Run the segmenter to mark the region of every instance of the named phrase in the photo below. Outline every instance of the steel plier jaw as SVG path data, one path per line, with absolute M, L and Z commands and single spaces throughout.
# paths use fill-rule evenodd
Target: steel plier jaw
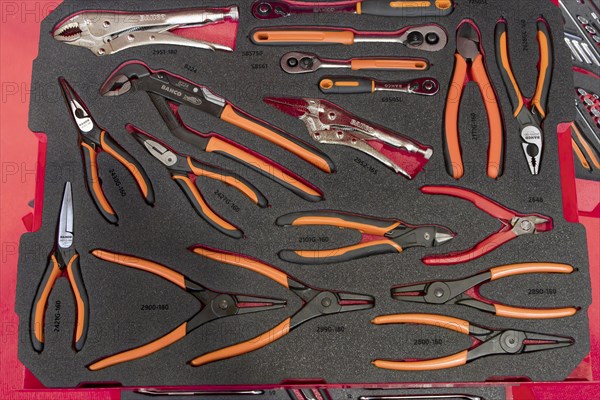
M 71 15 L 56 26 L 52 33 L 54 40 L 90 49 L 97 56 L 109 55 L 130 48 L 152 44 L 157 45 L 164 44 L 185 46 L 211 50 L 233 51 L 227 46 L 177 35 L 170 31 L 177 29 L 192 28 L 228 21 L 237 21 L 239 17 L 239 11 L 236 5 L 224 8 L 207 8 L 187 9 L 175 11 L 155 11 L 143 13 L 105 11 L 81 11 Z

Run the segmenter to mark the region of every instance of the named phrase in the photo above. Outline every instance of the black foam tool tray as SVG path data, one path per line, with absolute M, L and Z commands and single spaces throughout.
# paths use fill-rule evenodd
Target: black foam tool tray
M 589 351 L 587 309 L 591 300 L 584 227 L 564 221 L 558 159 L 557 124 L 573 120 L 573 83 L 568 48 L 564 45 L 560 11 L 549 1 L 461 1 L 451 16 L 427 19 L 387 18 L 362 15 L 306 15 L 262 22 L 250 15 L 251 1 L 241 0 L 236 52 L 226 53 L 171 46 L 141 47 L 98 58 L 88 50 L 56 42 L 48 32 L 70 13 L 89 7 L 85 2 L 66 1 L 42 22 L 39 55 L 33 66 L 32 91 L 45 95 L 31 97 L 30 130 L 45 133 L 48 139 L 42 227 L 21 239 L 16 309 L 20 318 L 19 358 L 45 386 L 70 387 L 84 384 L 142 386 L 278 384 L 283 381 L 312 379 L 327 383 L 456 382 L 526 379 L 555 382 L 567 378 Z M 257 47 L 246 36 L 255 27 L 289 24 L 346 26 L 364 30 L 390 30 L 426 22 L 437 22 L 449 32 L 449 42 L 444 50 L 430 54 L 395 44 L 301 47 L 325 57 L 394 56 L 427 57 L 433 66 L 426 72 L 379 72 L 368 74 L 380 79 L 407 79 L 427 75 L 440 81 L 441 92 L 435 97 L 382 93 L 327 98 L 359 116 L 408 135 L 435 148 L 427 169 L 410 182 L 358 151 L 338 146 L 316 145 L 334 160 L 339 172 L 327 175 L 270 143 L 205 114 L 182 108 L 182 118 L 196 130 L 219 132 L 287 166 L 325 191 L 324 202 L 308 203 L 269 180 L 221 157 L 203 153 L 172 137 L 145 93 L 134 93 L 112 98 L 99 96 L 100 85 L 121 62 L 137 59 L 203 84 L 249 112 L 310 142 L 303 123 L 261 102 L 264 95 L 323 97 L 315 82 L 328 71 L 293 76 L 279 68 L 280 55 L 299 47 Z M 274 225 L 276 218 L 291 211 L 333 209 L 404 220 L 412 224 L 435 223 L 450 227 L 460 235 L 448 244 L 433 250 L 415 249 L 333 265 L 307 266 L 288 264 L 278 259 L 277 252 L 284 248 L 330 248 L 358 241 L 358 232 L 325 227 L 281 228 Z M 459 120 L 467 173 L 458 183 L 445 173 L 442 146 L 442 117 L 454 59 L 456 27 L 464 17 L 473 18 L 480 27 L 490 75 L 499 97 L 506 123 L 507 144 L 504 176 L 495 181 L 485 177 L 488 124 L 480 96 L 472 82 L 466 89 Z M 271 345 L 245 355 L 197 368 L 186 362 L 206 352 L 255 337 L 280 323 L 300 307 L 300 301 L 278 284 L 255 273 L 205 259 L 186 249 L 196 243 L 256 257 L 315 287 L 370 294 L 376 298 L 375 309 L 322 317 L 309 321 Z M 289 306 L 270 312 L 251 314 L 208 323 L 176 343 L 148 357 L 94 372 L 85 367 L 95 360 L 143 344 L 169 332 L 197 311 L 197 301 L 170 283 L 151 274 L 99 260 L 88 252 L 97 248 L 134 255 L 162 263 L 213 289 L 286 299 Z M 378 314 L 427 312 L 451 315 L 493 328 L 511 328 L 574 337 L 574 346 L 545 352 L 487 357 L 457 368 L 426 372 L 397 372 L 379 369 L 370 364 L 374 358 L 428 358 L 452 354 L 471 345 L 467 336 L 430 326 L 374 326 L 369 321 Z M 486 285 L 481 294 L 502 303 L 534 307 L 581 306 L 576 316 L 554 320 L 522 320 L 497 317 L 465 307 L 420 305 L 398 302 L 390 297 L 390 286 L 428 280 L 461 278 L 503 264 L 532 261 L 569 263 L 579 270 L 569 276 L 538 274 L 503 279 Z M 495 22 L 502 16 L 508 20 L 513 70 L 526 96 L 533 95 L 537 72 L 536 20 L 541 13 L 550 23 L 555 50 L 554 69 L 545 127 L 543 164 L 539 175 L 531 177 L 524 158 L 516 123 L 495 60 L 493 41 Z M 233 189 L 206 179 L 198 181 L 212 208 L 245 231 L 247 237 L 238 241 L 220 234 L 199 218 L 166 170 L 124 130 L 129 122 L 171 144 L 179 150 L 230 169 L 253 181 L 268 198 L 271 206 L 261 210 Z M 46 341 L 43 353 L 34 352 L 29 337 L 29 312 L 54 241 L 63 188 L 66 180 L 73 184 L 75 245 L 81 256 L 81 267 L 91 306 L 88 340 L 81 351 L 73 352 L 74 303 L 67 280 L 60 278 L 50 296 L 46 320 Z M 89 107 L 95 119 L 144 165 L 157 193 L 154 207 L 146 206 L 131 176 L 119 163 L 102 153 L 98 160 L 105 193 L 121 217 L 118 227 L 106 223 L 94 206 L 85 187 L 76 131 L 56 81 L 60 75 L 67 79 Z M 428 267 L 419 261 L 425 254 L 465 249 L 499 228 L 500 223 L 461 199 L 420 194 L 419 187 L 426 184 L 455 184 L 478 191 L 510 208 L 552 216 L 555 229 L 540 235 L 523 236 L 476 260 L 456 266 Z M 167 2 L 104 1 L 101 8 L 137 10 L 163 9 Z M 218 6 L 216 1 L 197 2 L 177 0 L 169 2 L 167 7 Z

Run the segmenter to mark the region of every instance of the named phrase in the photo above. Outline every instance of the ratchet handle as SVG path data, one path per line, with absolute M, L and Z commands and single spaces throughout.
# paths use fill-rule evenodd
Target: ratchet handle
M 285 28 L 283 29 L 258 29 L 253 31 L 250 36 L 251 41 L 257 45 L 304 45 L 327 44 L 339 44 L 352 45 L 354 42 L 354 32 L 347 30 L 323 30 L 295 29 Z
M 429 1 L 417 0 L 399 0 L 395 1 L 385 0 L 365 0 L 357 4 L 357 14 L 363 14 L 379 16 L 400 17 L 415 17 L 438 16 L 445 16 L 451 14 L 454 8 L 453 0 L 433 0 Z
M 373 93 L 375 90 L 376 81 L 370 78 L 363 77 L 341 76 L 325 76 L 319 82 L 319 88 L 322 93 L 327 94 L 350 94 Z

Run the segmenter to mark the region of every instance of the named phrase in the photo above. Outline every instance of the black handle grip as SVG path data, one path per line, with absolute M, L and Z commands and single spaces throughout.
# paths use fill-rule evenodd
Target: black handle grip
M 445 16 L 451 14 L 454 9 L 453 0 L 429 0 L 425 1 L 403 0 L 365 0 L 359 3 L 359 13 L 364 14 L 380 16 L 401 17 L 417 17 L 440 16 Z
M 30 333 L 32 345 L 35 351 L 39 353 L 43 350 L 45 339 L 44 335 L 45 313 L 46 311 L 48 298 L 56 280 L 60 275 L 61 273 L 59 265 L 54 255 L 52 255 L 45 270 L 44 274 L 37 289 L 32 306 L 30 317 Z
M 276 221 L 277 226 L 287 226 L 294 225 L 298 226 L 305 225 L 315 225 L 340 226 L 340 222 L 345 222 L 345 227 L 350 227 L 355 224 L 357 227 L 361 225 L 370 226 L 384 230 L 388 230 L 397 225 L 399 221 L 395 219 L 389 219 L 372 217 L 364 215 L 354 214 L 339 211 L 329 210 L 316 210 L 314 211 L 294 212 L 280 216 Z
M 97 154 L 95 149 L 88 144 L 82 141 L 81 146 L 87 188 L 94 203 L 101 214 L 106 220 L 112 224 L 117 224 L 118 220 L 116 213 L 108 201 L 102 189 L 102 184 L 98 174 L 97 161 Z
M 375 81 L 371 78 L 347 76 L 324 76 L 319 82 L 319 88 L 322 93 L 327 94 L 350 94 L 371 93 L 375 91 Z
M 89 301 L 87 291 L 84 284 L 80 268 L 79 259 L 79 255 L 75 254 L 68 263 L 67 267 L 67 271 L 75 299 L 76 311 L 77 315 L 76 320 L 76 324 L 74 338 L 74 347 L 76 351 L 80 351 L 83 347 L 86 341 L 89 323 Z

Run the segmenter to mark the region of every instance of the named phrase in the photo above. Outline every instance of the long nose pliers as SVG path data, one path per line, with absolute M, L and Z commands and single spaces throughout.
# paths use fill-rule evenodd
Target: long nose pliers
M 459 280 L 436 281 L 410 285 L 397 286 L 391 289 L 392 298 L 401 301 L 423 303 L 436 305 L 455 304 L 470 307 L 499 316 L 504 317 L 523 319 L 550 319 L 566 317 L 574 315 L 578 309 L 574 307 L 554 308 L 526 308 L 494 303 L 487 299 L 483 298 L 479 295 L 479 289 L 482 284 L 510 276 L 537 273 L 551 273 L 570 274 L 575 270 L 571 265 L 555 263 L 521 263 L 495 267 L 475 275 Z
M 182 339 L 196 329 L 209 322 L 231 316 L 277 309 L 285 306 L 285 301 L 261 297 L 257 297 L 214 291 L 205 287 L 186 276 L 165 266 L 149 260 L 129 255 L 114 253 L 98 249 L 92 251 L 92 254 L 100 259 L 150 273 L 167 280 L 197 298 L 201 306 L 195 314 L 177 327 L 161 337 L 141 346 L 97 360 L 87 367 L 93 371 L 103 369 L 118 364 L 148 356 Z
M 112 224 L 117 224 L 118 216 L 104 194 L 98 172 L 97 159 L 98 152 L 105 151 L 125 167 L 133 176 L 147 204 L 152 205 L 154 201 L 154 193 L 152 184 L 145 171 L 138 161 L 116 142 L 106 130 L 98 126 L 88 109 L 79 96 L 65 79 L 60 76 L 59 83 L 73 120 L 79 132 L 79 143 L 82 156 L 87 187 L 94 203 L 104 218 Z

